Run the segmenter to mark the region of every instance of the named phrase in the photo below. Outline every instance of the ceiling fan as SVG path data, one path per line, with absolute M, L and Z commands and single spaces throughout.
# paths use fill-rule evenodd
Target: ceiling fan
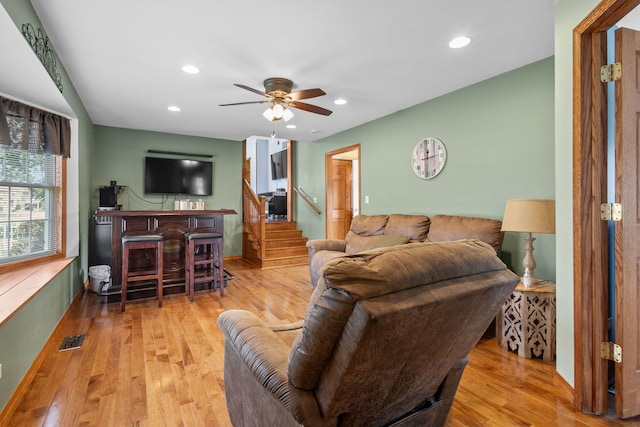
M 299 109 L 310 112 L 327 116 L 332 115 L 332 111 L 321 107 L 298 101 L 300 100 L 322 96 L 326 94 L 322 89 L 316 88 L 291 92 L 293 88 L 293 82 L 289 79 L 277 77 L 265 79 L 264 82 L 265 92 L 240 84 L 233 84 L 236 86 L 266 97 L 269 100 L 254 101 L 224 104 L 220 104 L 220 106 L 226 106 L 250 104 L 273 104 L 262 114 L 269 120 L 274 121 L 282 119 L 288 121 L 293 117 L 293 113 L 288 107 Z

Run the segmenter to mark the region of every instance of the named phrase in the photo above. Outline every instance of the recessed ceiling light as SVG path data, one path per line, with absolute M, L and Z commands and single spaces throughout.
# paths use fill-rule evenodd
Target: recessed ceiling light
M 179 107 L 175 106 L 170 106 L 169 105 L 168 110 L 174 112 L 178 112 L 182 110 Z
M 471 40 L 470 38 L 463 36 L 459 37 L 457 37 L 450 41 L 449 46 L 450 48 L 454 48 L 455 49 L 464 47 L 470 44 Z
M 339 105 L 343 105 L 347 103 L 348 101 L 346 99 L 342 98 L 337 98 L 339 99 L 334 100 L 334 104 Z
M 297 126 L 293 124 L 289 124 L 285 126 L 290 129 L 295 129 L 296 127 Z
M 319 130 L 313 129 L 309 131 L 311 132 L 309 133 L 316 134 L 314 133 L 319 133 Z
M 194 74 L 198 74 L 200 71 L 197 67 L 193 65 L 187 64 L 182 67 L 182 71 L 186 72 L 184 73 Z

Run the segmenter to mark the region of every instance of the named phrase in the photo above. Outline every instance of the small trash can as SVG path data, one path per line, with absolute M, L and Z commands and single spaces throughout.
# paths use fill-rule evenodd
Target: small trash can
M 111 275 L 110 266 L 106 265 L 89 266 L 90 288 L 94 293 L 103 293 L 107 291 L 111 286 Z

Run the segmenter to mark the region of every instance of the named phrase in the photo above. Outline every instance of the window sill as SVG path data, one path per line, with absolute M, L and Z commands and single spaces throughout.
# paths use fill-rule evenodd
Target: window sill
M 0 327 L 4 325 L 8 320 L 40 292 L 48 283 L 68 266 L 75 258 L 72 257 L 53 260 L 42 264 L 27 266 L 4 272 L 0 274 Z

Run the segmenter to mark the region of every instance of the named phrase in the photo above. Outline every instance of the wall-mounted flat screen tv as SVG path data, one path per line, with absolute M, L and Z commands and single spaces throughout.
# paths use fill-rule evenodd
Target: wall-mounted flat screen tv
M 278 179 L 287 178 L 287 150 L 282 150 L 282 151 L 271 154 L 271 166 L 272 178 L 273 180 Z
M 207 196 L 212 195 L 213 177 L 212 179 L 213 163 L 205 161 L 149 157 L 145 157 L 145 173 L 144 190 L 145 194 L 184 194 L 200 196 Z

